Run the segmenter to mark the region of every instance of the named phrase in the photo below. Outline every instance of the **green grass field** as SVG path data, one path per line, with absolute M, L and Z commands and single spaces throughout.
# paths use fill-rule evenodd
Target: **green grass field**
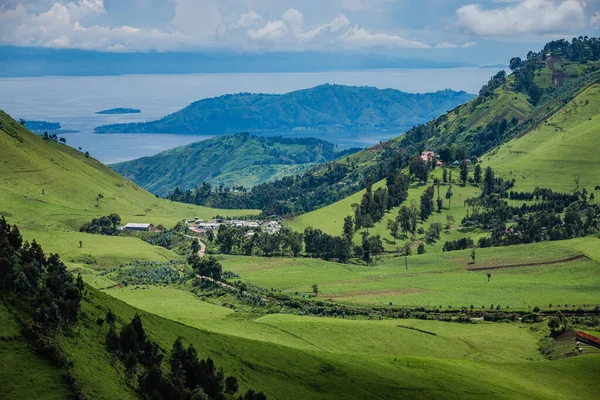
M 600 145 L 600 137 L 597 133 L 600 128 L 600 85 L 596 84 L 588 88 L 543 124 L 522 137 L 514 139 L 498 148 L 482 158 L 484 164 L 491 166 L 505 177 L 515 179 L 517 188 L 521 190 L 532 190 L 537 186 L 565 192 L 576 190 L 575 176 L 580 176 L 579 187 L 593 192 L 595 186 L 600 185 L 600 160 L 595 151 Z
M 21 337 L 19 327 L 3 304 L 0 303 L 0 375 L 2 383 L 2 398 L 9 399 L 38 399 L 49 400 L 70 398 L 71 392 L 61 381 L 60 371 L 56 370 L 50 362 L 34 354 L 25 339 Z
M 297 259 L 268 259 L 237 257 L 224 257 L 221 261 L 225 269 L 238 273 L 242 279 L 265 288 L 275 288 L 291 294 L 309 294 L 313 283 L 319 284 L 319 297 L 344 303 L 404 306 L 423 306 L 447 308 L 474 307 L 478 309 L 500 304 L 502 308 L 522 309 L 562 304 L 600 304 L 600 265 L 597 251 L 599 239 L 591 237 L 560 242 L 550 242 L 528 245 L 483 249 L 477 251 L 475 265 L 469 265 L 470 250 L 408 257 L 408 270 L 403 257 L 385 257 L 373 267 L 338 264 L 319 260 Z M 592 258 L 563 263 L 486 271 L 468 271 L 467 267 L 480 268 L 520 264 L 541 263 L 567 259 L 583 253 Z M 492 274 L 491 281 L 487 281 L 487 272 Z
M 223 308 L 223 312 L 216 311 L 215 306 L 181 293 L 175 294 L 176 289 L 153 288 L 136 290 L 127 288 L 107 291 L 115 296 L 131 301 L 144 310 L 183 324 L 176 330 L 192 343 L 202 343 L 202 354 L 210 354 L 219 365 L 225 365 L 227 373 L 241 373 L 250 386 L 264 390 L 270 398 L 310 398 L 325 399 L 348 398 L 348 393 L 352 393 L 352 398 L 544 398 L 575 399 L 593 395 L 598 388 L 592 376 L 600 364 L 600 357 L 593 354 L 550 362 L 542 359 L 536 345 L 545 328 L 530 330 L 530 325 L 482 323 L 469 325 L 431 321 L 409 320 L 368 321 L 296 316 L 279 314 L 257 317 Z M 171 333 L 163 330 L 173 323 L 144 313 L 143 318 L 154 339 L 168 341 Z M 158 305 L 154 298 L 172 298 L 173 307 Z M 102 300 L 121 313 L 124 307 L 115 301 Z M 210 349 L 217 343 L 228 348 L 227 352 L 215 352 Z M 243 354 L 242 364 L 233 358 L 232 354 Z M 546 382 L 541 389 L 538 383 L 542 380 Z

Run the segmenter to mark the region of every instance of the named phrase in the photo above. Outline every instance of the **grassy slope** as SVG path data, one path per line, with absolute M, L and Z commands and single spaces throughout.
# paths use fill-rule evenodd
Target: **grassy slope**
M 176 203 L 157 198 L 103 165 L 93 158 L 87 158 L 80 152 L 70 147 L 53 142 L 48 142 L 26 130 L 4 113 L 0 112 L 0 215 L 4 215 L 12 223 L 17 223 L 27 239 L 37 238 L 48 251 L 68 251 L 102 257 L 112 252 L 125 254 L 132 245 L 131 258 L 156 258 L 152 253 L 161 252 L 136 240 L 125 238 L 111 238 L 81 234 L 77 232 L 82 223 L 96 217 L 116 212 L 122 217 L 123 222 L 146 222 L 171 226 L 182 219 L 197 217 L 208 219 L 218 214 L 232 216 L 254 214 L 258 211 L 246 210 L 221 210 Z M 96 208 L 96 197 L 100 192 L 104 197 Z M 83 240 L 84 248 L 77 250 L 79 240 Z M 138 257 L 141 253 L 150 254 L 145 257 Z
M 451 187 L 454 194 L 449 208 L 445 195 L 449 185 L 441 184 L 440 189 L 440 195 L 445 204 L 441 213 L 436 212 L 425 222 L 419 222 L 418 227 L 426 230 L 432 223 L 439 222 L 445 225 L 447 216 L 452 215 L 456 221 L 453 229 L 444 232 L 440 240 L 433 244 L 427 246 L 427 251 L 441 251 L 444 242 L 468 236 L 476 240 L 482 234 L 475 230 L 455 229 L 466 214 L 467 210 L 464 205 L 464 200 L 475 196 L 479 193 L 479 189 L 471 185 L 463 186 L 455 184 Z M 286 222 L 293 230 L 302 231 L 309 226 L 320 229 L 327 233 L 338 236 L 342 233 L 344 217 L 354 215 L 352 204 L 360 202 L 365 192 L 364 190 L 331 205 L 297 217 Z M 401 239 L 395 241 L 387 228 L 387 221 L 396 218 L 400 207 L 394 207 L 374 227 L 369 229 L 369 233 L 381 235 L 386 250 L 395 251 L 398 246 L 402 246 L 407 240 Z M 409 189 L 409 197 L 403 205 L 409 205 L 413 200 L 420 207 L 420 198 L 425 189 L 433 183 L 427 185 L 413 184 Z M 355 233 L 354 239 L 356 244 L 360 244 L 361 233 L 365 230 L 362 229 Z M 436 177 L 442 179 L 442 171 L 438 169 L 432 175 L 431 182 Z M 373 186 L 373 190 L 385 186 L 385 181 L 381 181 Z M 459 170 L 453 167 L 452 171 L 454 180 L 458 179 Z M 417 235 L 417 239 L 422 240 L 425 235 Z M 435 196 L 437 197 L 437 188 Z
M 455 309 L 473 304 L 476 308 L 487 307 L 491 304 L 520 309 L 537 306 L 546 307 L 550 304 L 600 304 L 600 257 L 597 238 L 592 237 L 573 240 L 477 250 L 476 267 L 486 267 L 528 263 L 536 263 L 566 259 L 582 253 L 592 258 L 568 263 L 491 271 L 492 279 L 487 283 L 486 271 L 472 272 L 467 270 L 470 251 L 461 251 L 408 257 L 408 271 L 403 257 L 385 257 L 375 267 L 355 266 L 303 259 L 287 260 L 234 257 L 225 257 L 222 261 L 224 268 L 240 274 L 243 279 L 262 287 L 278 289 L 290 293 L 309 294 L 313 283 L 319 284 L 320 298 L 349 303 L 387 305 L 391 302 L 396 306 L 441 306 L 444 310 L 450 306 Z
M 598 390 L 592 372 L 600 366 L 600 357 L 590 355 L 552 362 L 542 360 L 536 350 L 539 334 L 524 326 L 505 324 L 460 325 L 430 321 L 405 320 L 395 321 L 368 321 L 277 315 L 266 316 L 257 319 L 237 317 L 229 311 L 207 313 L 208 309 L 213 310 L 215 306 L 207 306 L 198 300 L 176 296 L 180 300 L 178 308 L 165 309 L 152 300 L 163 289 L 152 288 L 135 292 L 130 289 L 119 290 L 118 296 L 135 300 L 137 306 L 176 321 L 181 321 L 186 325 L 175 325 L 186 340 L 199 345 L 202 355 L 211 355 L 219 365 L 224 365 L 226 372 L 244 376 L 244 382 L 266 391 L 270 398 L 308 398 L 325 399 L 348 398 L 348 392 L 355 398 L 584 398 Z M 147 328 L 155 340 L 169 340 L 174 337 L 164 329 L 172 323 L 144 313 Z M 402 327 L 418 328 L 437 334 L 433 336 Z M 107 304 L 122 311 L 123 307 L 112 300 Z M 227 351 L 210 351 L 215 346 L 227 346 Z M 576 384 L 571 377 L 581 374 Z M 537 383 L 541 380 L 546 382 L 542 388 Z
M 54 400 L 70 398 L 70 390 L 62 383 L 60 373 L 46 360 L 34 354 L 32 350 L 27 343 L 20 335 L 20 329 L 4 305 L 0 304 L 0 380 L 2 384 L 2 398 L 7 400 L 18 399 L 27 399 Z
M 567 192 L 575 189 L 574 175 L 580 175 L 580 188 L 586 187 L 590 191 L 600 183 L 600 160 L 597 155 L 596 149 L 600 148 L 600 136 L 597 132 L 600 128 L 600 85 L 594 85 L 584 91 L 561 110 L 543 124 L 522 137 L 514 139 L 484 157 L 483 161 L 506 176 L 516 178 L 518 189 L 531 190 L 537 186 L 552 188 L 559 191 Z

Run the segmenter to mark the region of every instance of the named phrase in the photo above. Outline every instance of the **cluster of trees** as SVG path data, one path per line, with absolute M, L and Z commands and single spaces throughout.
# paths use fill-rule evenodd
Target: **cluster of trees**
M 554 56 L 562 56 L 573 62 L 583 63 L 600 60 L 600 39 L 594 37 L 590 38 L 587 36 L 574 38 L 570 42 L 564 39 L 553 41 L 546 44 L 544 48 L 543 53 L 537 56 L 545 57 L 547 53 L 551 53 Z M 536 54 L 534 52 L 530 57 L 528 54 L 528 58 L 536 56 Z
M 117 214 L 113 213 L 112 214 L 98 218 L 94 218 L 91 222 L 87 222 L 82 225 L 79 232 L 85 232 L 95 234 L 105 235 L 110 236 L 115 236 L 119 234 L 117 228 L 121 221 L 121 217 Z
M 474 241 L 470 238 L 461 238 L 459 239 L 445 242 L 443 247 L 443 251 L 451 251 L 462 250 L 474 247 Z
M 229 226 L 222 224 L 219 228 L 215 242 L 219 249 L 220 253 L 229 254 L 256 255 L 266 257 L 286 257 L 290 256 L 297 257 L 302 250 L 302 234 L 293 231 L 286 227 L 282 227 L 277 233 L 268 233 L 257 230 L 251 230 L 247 228 L 240 228 L 233 226 Z
M 286 177 L 274 182 L 257 185 L 249 193 L 235 193 L 227 191 L 217 192 L 210 190 L 209 184 L 204 184 L 193 190 L 185 191 L 178 188 L 166 198 L 175 201 L 206 206 L 230 209 L 259 209 L 263 211 L 263 215 L 294 215 L 311 211 L 339 200 L 360 190 L 359 172 L 354 164 L 329 163 L 313 169 L 302 175 Z M 341 185 L 342 180 L 349 183 Z
M 13 294 L 25 307 L 31 310 L 33 317 L 33 323 L 43 331 L 51 333 L 59 331 L 62 327 L 74 324 L 78 319 L 84 284 L 80 274 L 76 280 L 56 254 L 45 255 L 42 248 L 34 241 L 30 244 L 24 241 L 16 225 L 10 226 L 2 216 L 0 220 L 0 292 Z
M 304 231 L 304 240 L 306 255 L 313 258 L 318 258 L 326 260 L 331 260 L 336 259 L 342 262 L 347 262 L 352 256 L 352 243 L 347 236 L 340 237 L 334 236 L 324 233 L 319 229 L 315 229 L 311 227 L 307 227 Z
M 502 71 L 500 71 L 489 80 L 487 84 L 482 87 L 479 92 L 479 96 L 476 101 L 480 103 L 484 102 L 487 98 L 492 96 L 495 90 L 506 83 L 506 73 L 503 69 Z
M 48 134 L 48 132 L 44 132 L 42 136 L 44 140 L 59 142 L 66 144 L 66 138 L 62 137 L 59 139 L 57 135 L 58 134 L 52 133 L 54 134 Z
M 125 365 L 127 377 L 134 378 L 137 374 L 138 390 L 143 399 L 195 400 L 199 399 L 214 400 L 224 400 L 233 396 L 239 391 L 238 380 L 232 376 L 226 378 L 222 368 L 217 368 L 210 357 L 205 360 L 199 358 L 196 349 L 191 344 L 185 349 L 181 338 L 176 339 L 170 352 L 169 365 L 166 369 L 163 365 L 164 355 L 160 349 L 158 343 L 151 341 L 144 329 L 142 321 L 138 314 L 117 333 L 115 323 L 115 316 L 110 310 L 105 317 L 110 327 L 106 337 L 106 346 L 108 351 Z M 238 396 L 239 400 L 266 400 L 266 396 L 262 392 L 257 393 L 250 389 L 244 396 Z
M 202 276 L 211 278 L 215 280 L 220 281 L 223 273 L 222 265 L 212 256 L 200 258 L 197 254 L 193 254 L 188 258 L 188 262 L 193 269 L 195 274 Z
M 388 209 L 388 188 L 377 188 L 374 193 L 372 190 L 372 183 L 368 182 L 366 187 L 366 191 L 361 200 L 360 204 L 354 204 L 352 205 L 355 211 L 354 221 L 356 230 L 360 229 L 362 227 L 368 228 L 373 227 L 374 223 L 379 222 L 383 217 Z
M 592 198 L 585 189 L 571 194 L 556 193 L 549 189 L 536 188 L 533 193 L 522 192 L 518 197 L 535 199 L 539 202 L 532 204 L 524 204 L 520 207 L 510 207 L 496 192 L 479 198 L 469 199 L 465 202 L 473 208 L 473 212 L 463 220 L 463 225 L 476 225 L 486 228 L 492 229 L 491 237 L 481 238 L 479 242 L 479 247 L 486 247 L 568 239 L 587 235 L 598 231 L 598 215 L 600 215 L 600 207 L 596 204 L 591 202 Z M 506 223 L 512 218 L 517 223 L 507 228 Z

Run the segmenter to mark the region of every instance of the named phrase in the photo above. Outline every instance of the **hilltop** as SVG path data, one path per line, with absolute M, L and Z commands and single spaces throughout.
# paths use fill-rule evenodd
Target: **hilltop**
M 178 187 L 184 190 L 190 190 L 203 182 L 216 186 L 250 188 L 261 183 L 268 182 L 290 175 L 300 174 L 317 165 L 350 154 L 360 149 L 342 151 L 329 142 L 312 138 L 261 137 L 243 133 L 241 134 L 222 136 L 169 150 L 156 155 L 112 165 L 113 169 L 151 192 L 161 196 L 168 194 Z
M 429 120 L 473 98 L 469 93 L 448 90 L 424 94 L 411 94 L 392 89 L 383 90 L 371 87 L 355 87 L 327 84 L 312 88 L 279 95 L 242 93 L 201 100 L 193 103 L 185 108 L 160 120 L 151 122 L 100 126 L 95 129 L 95 133 L 195 133 L 218 134 L 242 132 L 289 131 L 293 130 L 346 131 L 363 131 L 394 130 L 401 132 L 415 125 Z

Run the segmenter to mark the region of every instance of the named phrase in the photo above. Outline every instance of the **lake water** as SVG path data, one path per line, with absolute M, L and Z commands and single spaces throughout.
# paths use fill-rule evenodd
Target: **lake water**
M 0 108 L 16 119 L 43 120 L 60 123 L 64 129 L 81 131 L 62 135 L 67 139 L 68 144 L 87 152 L 104 163 L 113 163 L 155 154 L 161 151 L 212 137 L 210 133 L 194 135 L 156 134 L 119 134 L 101 135 L 93 133 L 94 127 L 105 124 L 150 121 L 179 110 L 196 100 L 231 93 L 247 92 L 279 94 L 315 86 L 326 83 L 399 89 L 408 92 L 429 92 L 446 89 L 461 90 L 474 93 L 497 71 L 485 68 L 457 68 L 453 69 L 418 69 L 351 71 L 308 73 L 247 73 L 225 74 L 153 75 L 125 75 L 121 76 L 0 78 Z M 328 140 L 343 148 L 369 146 L 398 135 L 403 132 L 354 132 L 350 133 L 330 132 L 292 133 L 287 131 L 286 136 L 312 136 Z M 97 111 L 118 107 L 140 108 L 142 114 L 108 115 L 95 115 Z

